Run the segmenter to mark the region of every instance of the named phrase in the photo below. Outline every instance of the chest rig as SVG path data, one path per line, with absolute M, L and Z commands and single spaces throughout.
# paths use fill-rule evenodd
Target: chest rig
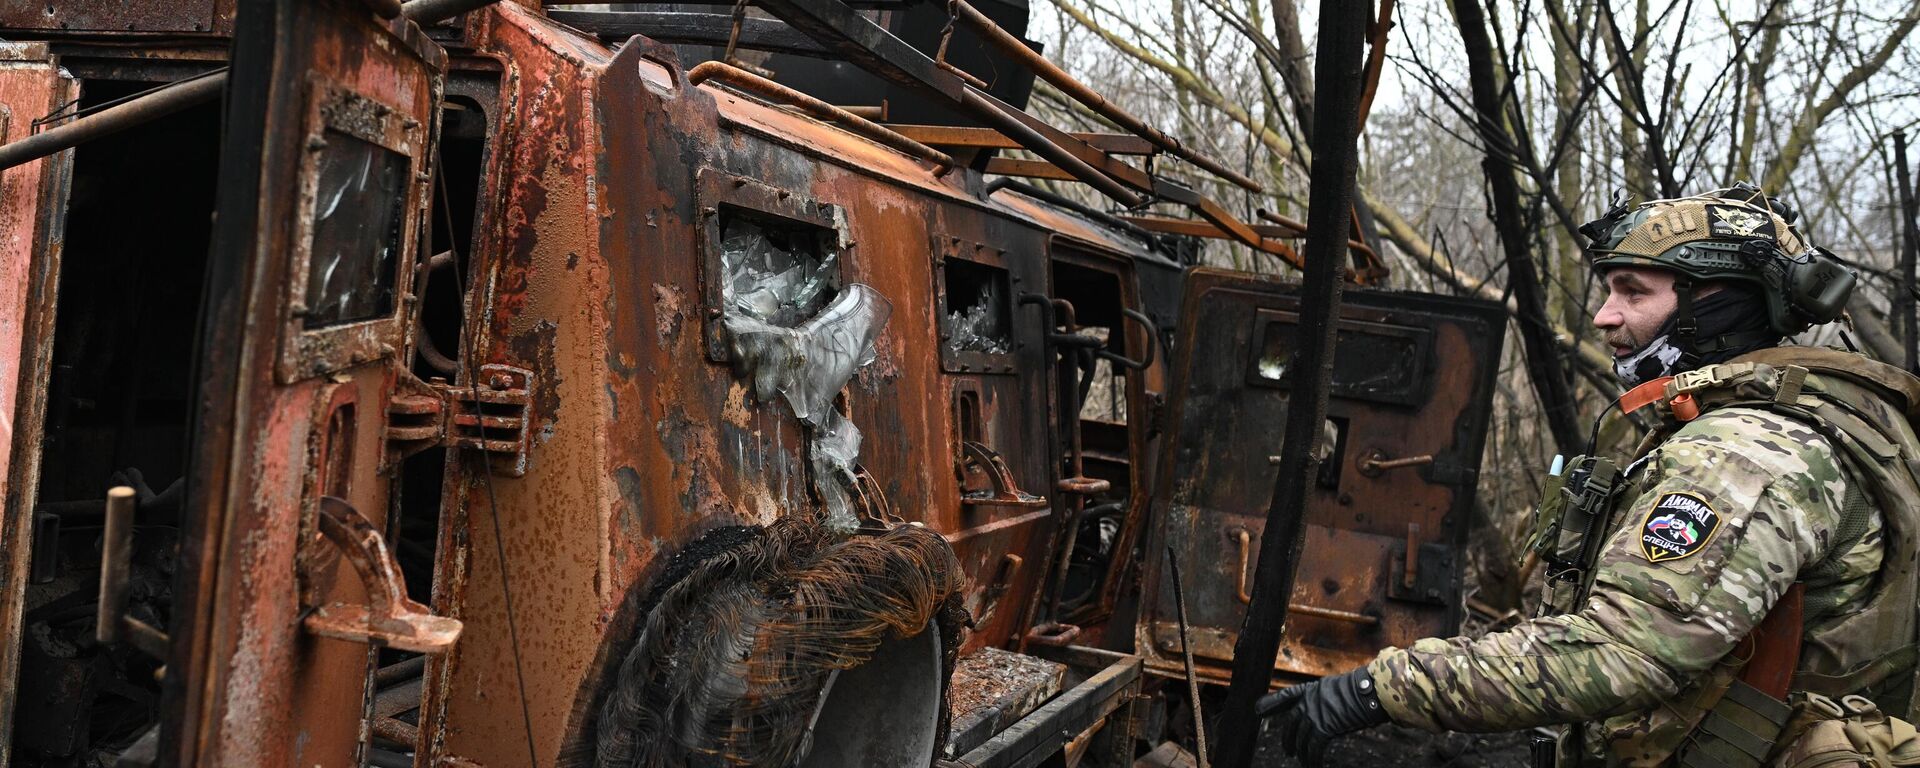
M 1685 766 L 1759 766 L 1792 739 L 1810 701 L 1852 700 L 1899 718 L 1916 719 L 1916 644 L 1920 598 L 1920 449 L 1910 425 L 1920 413 L 1920 381 L 1903 371 L 1847 352 L 1782 346 L 1648 383 L 1622 396 L 1621 411 L 1651 409 L 1659 424 L 1633 452 L 1636 460 L 1659 446 L 1688 421 L 1719 408 L 1754 408 L 1785 416 L 1822 434 L 1841 456 L 1851 481 L 1842 519 L 1878 513 L 1883 529 L 1884 563 L 1871 596 L 1843 619 L 1808 632 L 1802 623 L 1801 589 L 1797 584 L 1766 619 L 1717 669 L 1707 688 L 1708 712 L 1672 763 Z M 1579 457 L 1548 484 L 1534 546 L 1550 577 L 1543 611 L 1573 612 L 1586 602 L 1596 561 L 1616 526 L 1627 480 L 1617 465 L 1606 458 Z M 1808 604 L 1809 615 L 1819 614 L 1817 599 Z M 1836 553 L 1858 542 L 1840 540 Z

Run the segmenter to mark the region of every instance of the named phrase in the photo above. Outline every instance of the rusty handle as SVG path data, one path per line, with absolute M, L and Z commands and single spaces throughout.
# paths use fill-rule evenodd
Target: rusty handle
M 116 486 L 108 491 L 105 510 L 105 525 L 96 622 L 96 640 L 103 645 L 117 645 L 122 639 L 123 630 L 121 622 L 128 600 L 131 538 L 135 508 L 135 490 L 126 486 Z
M 1363 625 L 1376 625 L 1380 622 L 1378 617 L 1360 613 L 1289 602 L 1287 610 L 1290 615 L 1302 615 Z M 1251 570 L 1252 535 L 1247 529 L 1236 529 L 1232 532 L 1238 540 L 1240 556 L 1236 594 L 1237 599 L 1244 604 L 1251 604 L 1247 573 Z
M 165 659 L 168 653 L 169 639 L 165 633 L 143 622 L 126 615 L 128 599 L 132 533 L 136 508 L 135 491 L 128 486 L 117 486 L 108 491 L 105 507 L 105 523 L 99 595 L 96 617 L 96 640 L 103 645 L 115 645 L 125 642 L 151 657 Z
M 945 175 L 956 162 L 948 155 L 853 113 L 725 62 L 708 61 L 694 67 L 687 75 L 689 84 L 696 85 L 712 79 L 757 96 L 796 107 L 816 118 L 831 123 L 907 155 L 931 162 L 936 166 L 936 175 Z
M 1082 630 L 1076 625 L 1053 622 L 1049 622 L 1032 627 L 1027 633 L 1025 638 L 1027 642 L 1034 644 L 1055 647 L 1061 647 L 1069 644 L 1078 637 Z
M 1387 470 L 1428 465 L 1436 461 L 1432 454 L 1424 454 L 1399 458 L 1392 458 L 1380 451 L 1376 450 L 1364 456 L 1358 461 L 1358 469 L 1363 475 L 1376 476 Z

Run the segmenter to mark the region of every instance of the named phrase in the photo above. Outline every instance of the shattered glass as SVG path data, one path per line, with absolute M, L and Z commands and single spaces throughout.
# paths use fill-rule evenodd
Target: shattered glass
M 854 468 L 860 450 L 861 434 L 851 422 L 836 411 L 830 411 L 825 423 L 812 431 L 810 462 L 813 486 L 827 511 L 826 523 L 829 528 L 840 533 L 850 533 L 859 527 L 859 521 L 853 510 L 853 503 L 849 491 L 856 483 Z
M 304 327 L 311 329 L 390 315 L 394 307 L 396 266 L 401 252 L 402 211 L 408 174 L 407 156 L 343 132 L 328 130 L 325 135 L 325 146 L 317 161 L 312 231 L 305 299 Z
M 823 426 L 834 397 L 859 368 L 873 360 L 875 339 L 890 314 L 890 304 L 870 287 L 854 283 L 820 313 L 795 327 L 783 327 L 734 313 L 722 316 L 737 373 L 749 380 L 755 398 L 764 402 L 783 396 L 799 419 L 813 427 Z
M 874 360 L 875 340 L 890 315 L 891 305 L 868 285 L 850 284 L 822 310 L 794 327 L 783 327 L 731 309 L 722 317 L 736 374 L 746 380 L 756 401 L 785 400 L 809 436 L 811 484 L 827 510 L 828 526 L 848 532 L 858 525 L 849 491 L 861 440 L 859 430 L 833 407 L 833 400 L 860 368 Z
M 836 254 L 820 252 L 814 233 L 765 227 L 747 218 L 732 216 L 722 223 L 721 264 L 725 279 L 723 290 L 727 316 L 740 315 L 777 327 L 792 327 L 817 314 L 834 296 L 837 273 Z
M 1007 352 L 1009 334 L 1004 326 L 1004 319 L 1007 314 L 1005 296 L 992 285 L 981 286 L 974 303 L 958 311 L 948 313 L 942 319 L 942 335 L 949 349 L 958 352 L 981 352 L 998 354 Z

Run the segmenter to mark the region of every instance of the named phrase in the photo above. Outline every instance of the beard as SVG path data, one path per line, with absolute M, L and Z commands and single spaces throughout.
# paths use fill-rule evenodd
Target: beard
M 1644 345 L 1623 327 L 1608 331 L 1603 334 L 1603 342 L 1611 349 L 1625 349 L 1638 352 Z

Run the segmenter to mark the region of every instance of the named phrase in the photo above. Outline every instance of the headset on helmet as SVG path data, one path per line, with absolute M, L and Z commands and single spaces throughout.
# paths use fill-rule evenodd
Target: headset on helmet
M 1795 211 L 1746 183 L 1692 197 L 1649 201 L 1632 207 L 1620 202 L 1600 218 L 1581 226 L 1580 233 L 1590 240 L 1588 251 L 1592 268 L 1602 272 L 1621 265 L 1667 269 L 1679 274 L 1683 321 L 1690 303 L 1691 286 L 1706 281 L 1734 281 L 1757 285 L 1765 295 L 1770 328 L 1783 336 L 1797 334 L 1811 325 L 1829 322 L 1839 317 L 1857 281 L 1857 274 L 1831 253 L 1807 242 L 1794 226 Z

